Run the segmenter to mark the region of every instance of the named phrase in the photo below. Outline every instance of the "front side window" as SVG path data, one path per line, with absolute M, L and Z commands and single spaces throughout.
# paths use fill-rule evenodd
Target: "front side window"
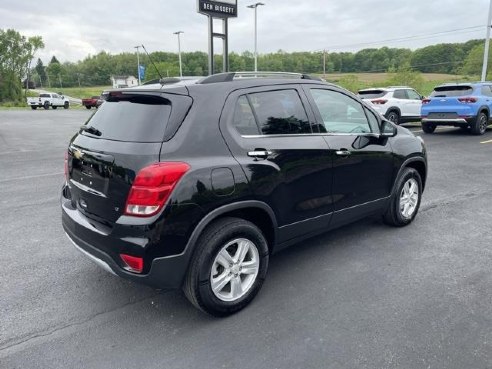
M 283 134 L 295 134 L 312 133 L 311 126 L 297 91 L 293 89 L 282 90 L 254 93 L 248 95 L 250 101 L 258 120 L 258 125 L 262 134 L 266 135 Z
M 416 91 L 412 90 L 407 90 L 407 92 L 409 99 L 414 100 L 421 100 L 421 97 Z
M 330 90 L 320 89 L 311 89 L 311 94 L 320 114 L 324 126 L 323 132 L 332 133 L 368 133 L 372 131 L 366 116 L 362 105 L 357 101 L 342 93 Z

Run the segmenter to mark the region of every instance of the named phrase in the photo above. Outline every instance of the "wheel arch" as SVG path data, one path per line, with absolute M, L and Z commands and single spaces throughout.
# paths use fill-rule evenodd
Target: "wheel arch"
M 394 193 L 397 180 L 405 168 L 412 168 L 416 170 L 419 174 L 421 178 L 422 184 L 422 192 L 425 188 L 427 176 L 427 163 L 423 157 L 413 157 L 404 161 L 400 167 L 400 168 L 394 182 L 393 189 L 392 193 Z
M 248 200 L 222 206 L 210 212 L 201 220 L 195 228 L 189 240 L 185 250 L 193 253 L 197 241 L 199 237 L 208 226 L 217 220 L 226 217 L 235 217 L 247 220 L 256 225 L 263 233 L 267 241 L 270 252 L 273 251 L 277 238 L 277 223 L 275 215 L 272 209 L 267 204 L 260 201 L 252 200 Z
M 395 112 L 399 115 L 400 118 L 401 116 L 401 112 L 400 108 L 396 106 L 391 106 L 393 107 L 388 108 L 385 114 L 384 113 L 385 117 L 390 113 L 394 111 Z
M 489 108 L 485 105 L 482 106 L 480 106 L 480 108 L 478 110 L 477 117 L 478 115 L 479 114 L 483 112 L 486 113 L 488 119 L 492 118 L 490 116 L 490 112 Z

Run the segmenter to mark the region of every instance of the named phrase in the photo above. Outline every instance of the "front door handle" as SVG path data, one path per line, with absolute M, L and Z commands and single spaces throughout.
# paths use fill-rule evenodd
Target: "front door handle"
M 336 155 L 344 157 L 350 156 L 351 154 L 351 152 L 346 149 L 342 148 L 342 149 L 335 151 Z
M 271 151 L 264 149 L 255 149 L 252 151 L 250 151 L 246 154 L 250 157 L 252 157 L 256 159 L 265 159 L 272 154 L 272 151 Z

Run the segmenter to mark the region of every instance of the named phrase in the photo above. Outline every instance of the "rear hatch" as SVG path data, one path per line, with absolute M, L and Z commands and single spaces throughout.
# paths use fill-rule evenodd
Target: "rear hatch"
M 112 92 L 97 112 L 93 114 L 71 141 L 68 151 L 68 169 L 67 180 L 70 189 L 72 205 L 86 216 L 110 225 L 122 215 L 130 188 L 139 170 L 152 163 L 159 161 L 159 155 L 163 141 L 170 137 L 169 129 L 176 129 L 183 120 L 191 104 L 191 100 L 188 96 L 156 92 L 126 91 L 124 92 Z
M 475 99 L 467 99 L 472 96 L 474 91 L 472 85 L 446 85 L 446 86 L 437 86 L 428 98 L 423 100 L 422 111 L 422 115 L 429 118 L 446 119 L 453 119 L 462 116 L 468 116 L 471 110 L 469 104 L 473 104 Z

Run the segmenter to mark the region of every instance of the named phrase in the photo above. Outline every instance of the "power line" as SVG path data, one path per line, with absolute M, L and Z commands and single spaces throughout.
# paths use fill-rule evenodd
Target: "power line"
M 342 45 L 338 45 L 328 46 L 322 49 L 315 50 L 315 52 L 324 50 L 325 49 L 333 50 L 338 49 L 342 49 L 377 44 L 391 42 L 398 42 L 412 40 L 430 38 L 445 34 L 454 33 L 471 33 L 480 31 L 485 26 L 481 25 L 473 26 L 462 28 L 438 32 L 415 35 L 397 38 L 368 42 L 350 44 Z

